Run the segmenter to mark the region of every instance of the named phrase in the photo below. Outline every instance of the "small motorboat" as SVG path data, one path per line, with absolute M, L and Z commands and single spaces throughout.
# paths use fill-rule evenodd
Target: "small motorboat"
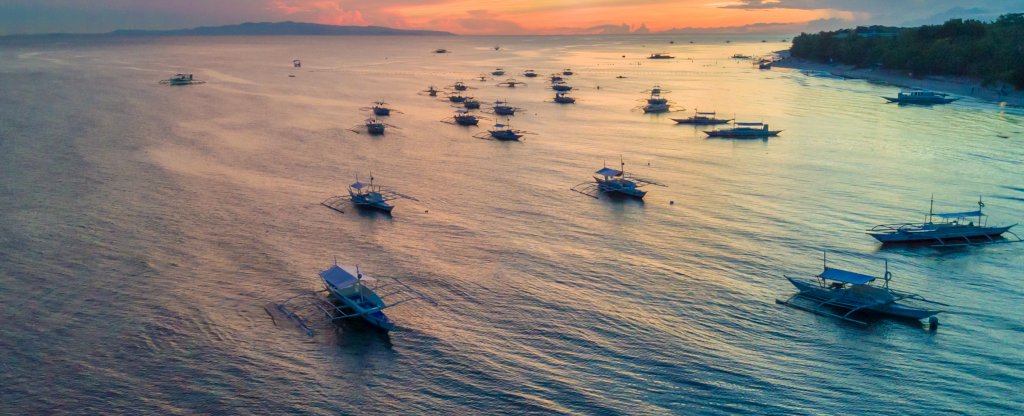
M 496 76 L 501 76 L 505 75 L 505 70 L 501 68 L 496 68 L 495 70 L 491 72 L 491 75 Z
M 519 86 L 527 86 L 526 82 L 517 81 L 513 77 L 505 81 L 497 83 L 496 86 L 503 87 L 511 88 L 515 88 Z
M 531 69 L 528 69 L 524 71 L 523 76 L 530 78 L 537 77 L 538 75 L 535 71 Z
M 949 94 L 936 92 L 928 90 L 920 89 L 905 89 L 900 91 L 896 97 L 881 97 L 891 103 L 931 105 L 932 104 L 947 104 L 958 100 L 959 98 L 950 96 Z
M 513 129 L 506 119 L 505 123 L 496 123 L 493 129 L 491 129 L 486 132 L 477 133 L 474 137 L 484 139 L 493 139 L 501 141 L 517 141 L 525 135 L 534 134 L 534 133 L 523 130 Z
M 732 128 L 712 130 L 703 132 L 709 137 L 718 138 L 765 138 L 777 136 L 782 130 L 770 130 L 768 124 L 761 122 L 734 122 Z
M 449 53 L 451 52 L 444 48 L 437 48 L 439 49 L 435 49 L 434 52 L 436 54 L 444 54 Z
M 1008 230 L 1018 224 L 1002 226 L 988 226 L 987 217 L 982 211 L 984 204 L 979 196 L 977 211 L 943 213 L 933 214 L 933 199 L 925 223 L 886 224 L 875 226 L 865 232 L 883 244 L 910 243 L 930 243 L 936 247 L 947 247 L 999 243 L 1022 242 L 1021 238 Z M 1012 239 L 1002 237 L 1003 233 L 1011 235 Z M 940 221 L 932 221 L 936 216 Z
M 887 260 L 883 277 L 884 282 L 881 286 L 869 284 L 878 279 L 873 276 L 834 268 L 827 266 L 827 257 L 823 256 L 824 270 L 813 280 L 799 279 L 783 275 L 787 280 L 797 288 L 798 292 L 785 300 L 776 300 L 777 303 L 858 324 L 866 325 L 865 321 L 858 319 L 858 313 L 867 312 L 893 317 L 915 320 L 930 318 L 929 322 L 934 327 L 938 322 L 934 315 L 943 312 L 925 304 L 950 306 L 945 304 L 928 300 L 919 295 L 894 290 L 889 287 L 891 277 Z
M 552 82 L 551 88 L 555 91 L 562 92 L 566 92 L 570 91 L 574 88 L 573 87 L 564 82 L 560 81 L 555 81 L 557 82 Z
M 562 70 L 562 75 L 569 76 L 573 75 L 574 73 L 571 69 L 567 68 Z
M 660 53 L 653 53 L 646 59 L 673 59 L 676 57 L 669 55 L 666 53 L 658 52 Z

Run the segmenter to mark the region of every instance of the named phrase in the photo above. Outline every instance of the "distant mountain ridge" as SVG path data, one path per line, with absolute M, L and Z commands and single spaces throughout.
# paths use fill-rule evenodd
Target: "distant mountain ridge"
M 240 24 L 217 26 L 206 26 L 187 29 L 161 30 L 145 30 L 123 29 L 101 34 L 85 34 L 89 36 L 269 36 L 273 35 L 284 36 L 291 35 L 322 36 L 367 35 L 402 35 L 425 36 L 429 35 L 450 36 L 456 36 L 452 33 L 441 31 L 400 29 L 378 26 L 343 26 L 287 21 L 282 22 L 248 22 Z M 55 33 L 53 34 L 27 35 L 14 35 L 19 37 L 26 36 L 79 35 L 68 33 Z

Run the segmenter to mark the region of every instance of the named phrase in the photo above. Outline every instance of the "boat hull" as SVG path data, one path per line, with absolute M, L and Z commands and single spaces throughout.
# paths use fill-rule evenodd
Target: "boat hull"
M 750 139 L 760 139 L 778 136 L 781 130 L 777 131 L 767 131 L 745 132 L 712 131 L 705 131 L 708 137 L 717 138 L 727 138 Z
M 687 118 L 685 119 L 671 119 L 678 124 L 701 125 L 712 125 L 727 124 L 733 120 L 719 119 L 699 119 Z

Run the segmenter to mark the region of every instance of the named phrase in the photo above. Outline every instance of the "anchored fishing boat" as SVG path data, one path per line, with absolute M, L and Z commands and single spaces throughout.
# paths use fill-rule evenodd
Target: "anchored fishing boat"
M 295 59 L 292 61 L 294 69 L 295 68 L 301 68 L 302 65 L 300 60 L 299 59 Z
M 945 104 L 953 102 L 960 98 L 954 97 L 950 97 L 950 95 L 945 93 L 941 93 L 923 89 L 912 88 L 901 90 L 895 98 L 891 97 L 881 97 L 891 103 L 908 104 L 923 104 L 927 105 L 934 104 Z
M 945 304 L 928 300 L 920 295 L 893 290 L 889 286 L 891 274 L 886 263 L 882 286 L 869 284 L 877 277 L 829 267 L 827 263 L 827 257 L 823 255 L 824 270 L 813 280 L 799 279 L 783 276 L 800 291 L 785 300 L 776 300 L 777 303 L 858 324 L 867 325 L 865 321 L 855 318 L 860 312 L 870 312 L 892 317 L 916 320 L 931 318 L 929 322 L 934 327 L 938 322 L 934 315 L 942 312 L 924 304 L 950 306 Z
M 704 131 L 709 137 L 724 138 L 765 138 L 777 136 L 782 130 L 769 130 L 769 126 L 762 122 L 734 122 L 732 128 Z
M 646 59 L 673 59 L 676 57 L 668 55 L 667 53 L 660 52 L 658 53 L 653 53 Z
M 505 123 L 496 123 L 493 129 L 491 129 L 486 132 L 477 133 L 474 137 L 484 139 L 493 139 L 501 141 L 517 141 L 525 135 L 534 134 L 534 133 L 523 130 L 513 129 L 509 123 L 507 118 Z
M 419 92 L 422 94 L 425 94 L 429 96 L 433 97 L 437 96 L 438 92 L 441 92 L 432 85 L 425 90 Z
M 372 209 L 381 211 L 390 214 L 395 207 L 387 202 L 398 199 L 406 199 L 419 201 L 414 197 L 386 189 L 380 185 L 375 185 L 373 176 L 371 174 L 369 183 L 364 183 L 358 180 L 349 186 L 348 191 L 348 197 L 340 196 L 336 196 L 321 202 L 321 204 L 336 211 L 344 213 L 343 207 L 346 200 L 358 208 Z
M 679 124 L 704 125 L 710 125 L 725 124 L 731 122 L 733 119 L 718 119 L 715 112 L 707 112 L 695 111 L 694 116 L 679 119 L 673 118 L 671 120 Z
M 505 70 L 501 68 L 496 68 L 495 70 L 491 72 L 491 75 L 496 76 L 501 76 L 505 75 Z
M 562 70 L 562 75 L 569 76 L 573 75 L 574 73 L 571 69 L 567 68 Z
M 514 116 L 516 111 L 524 110 L 511 105 L 506 101 L 497 100 L 499 101 L 495 101 L 491 109 L 491 112 L 496 115 L 507 116 Z
M 462 81 L 457 81 L 449 88 L 451 88 L 456 91 L 465 91 L 469 89 L 471 87 L 469 87 Z
M 531 78 L 533 77 L 537 77 L 538 75 L 535 71 L 531 69 L 528 69 L 523 72 L 523 76 Z
M 594 182 L 585 182 L 569 188 L 574 191 L 597 199 L 601 193 L 607 194 L 613 197 L 625 197 L 639 199 L 643 199 L 647 192 L 639 188 L 649 185 L 666 186 L 652 180 L 637 177 L 626 173 L 624 169 L 624 161 L 620 160 L 620 169 L 616 170 L 605 166 L 601 169 L 595 172 Z
M 457 109 L 455 113 L 452 118 L 452 123 L 462 126 L 477 126 L 479 122 L 479 118 L 464 109 Z
M 193 74 L 185 74 L 179 73 L 166 80 L 161 80 L 160 83 L 165 84 L 172 86 L 179 86 L 199 84 L 205 83 L 205 81 L 195 80 Z
M 391 112 L 402 113 L 399 111 L 388 107 L 386 102 L 382 101 L 374 101 L 370 107 L 364 107 L 360 109 L 366 111 L 372 111 L 375 116 L 390 116 Z
M 566 92 L 570 91 L 574 88 L 573 87 L 562 81 L 555 81 L 557 82 L 552 82 L 551 88 L 555 91 L 562 92 Z
M 987 216 L 981 211 L 985 204 L 979 196 L 977 211 L 943 213 L 933 214 L 934 200 L 930 204 L 929 212 L 925 222 L 921 223 L 881 224 L 870 229 L 865 232 L 883 244 L 904 243 L 919 243 L 924 242 L 936 247 L 948 247 L 999 243 L 1022 242 L 1021 238 L 1008 230 L 1018 224 L 1002 226 L 988 226 L 987 221 Z M 1013 239 L 1003 238 L 1003 234 L 1013 235 Z M 937 217 L 939 222 L 932 221 Z
M 467 99 L 462 103 L 464 108 L 468 110 L 473 109 L 479 109 L 481 105 L 479 101 L 472 97 L 467 97 Z
M 291 297 L 275 305 L 277 311 L 294 322 L 310 336 L 315 335 L 313 320 L 316 316 L 323 316 L 330 324 L 352 319 L 358 319 L 379 330 L 388 331 L 395 329 L 395 323 L 385 315 L 384 310 L 414 300 L 422 300 L 436 305 L 432 300 L 396 278 L 376 278 L 363 274 L 358 266 L 343 266 L 335 264 L 318 274 L 324 285 L 324 290 L 305 292 Z
M 457 103 L 462 103 L 464 102 L 469 98 L 460 94 L 456 93 L 457 94 L 452 94 L 447 97 L 450 102 Z
M 576 99 L 572 97 L 563 92 L 557 92 L 552 100 L 556 103 L 565 104 L 575 103 Z
M 524 82 L 518 81 L 513 78 L 510 78 L 505 81 L 497 83 L 496 86 L 502 87 L 515 88 L 518 86 L 527 86 L 526 82 Z

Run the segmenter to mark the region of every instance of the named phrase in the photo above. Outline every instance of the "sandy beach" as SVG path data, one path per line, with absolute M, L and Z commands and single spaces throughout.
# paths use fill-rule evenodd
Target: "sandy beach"
M 928 89 L 966 97 L 972 97 L 1011 106 L 1024 107 L 1024 91 L 1014 89 L 1008 85 L 997 85 L 983 86 L 981 80 L 965 77 L 943 76 L 930 76 L 922 78 L 915 78 L 904 72 L 892 70 L 869 68 L 856 68 L 849 65 L 821 63 L 797 58 L 787 57 L 788 53 L 782 53 L 783 59 L 774 63 L 773 66 L 801 70 L 825 71 L 840 77 L 858 79 L 889 84 L 899 87 L 912 87 Z

